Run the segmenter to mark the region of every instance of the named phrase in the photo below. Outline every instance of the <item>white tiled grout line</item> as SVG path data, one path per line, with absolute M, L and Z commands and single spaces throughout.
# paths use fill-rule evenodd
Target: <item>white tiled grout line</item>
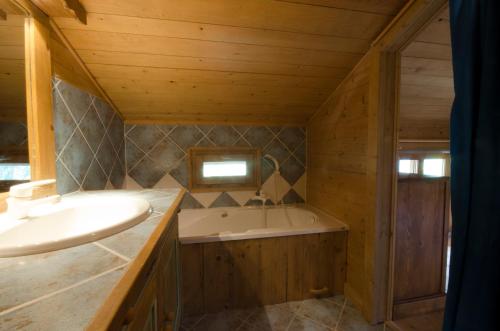
M 343 316 L 344 311 L 346 306 L 347 300 L 348 299 L 344 298 L 344 302 L 342 306 L 341 313 L 340 311 L 339 318 L 338 317 L 337 322 L 334 328 L 334 331 L 337 331 Z
M 10 313 L 15 311 L 37 303 L 45 299 L 47 299 L 56 295 L 85 284 L 98 278 L 104 276 L 121 268 L 123 268 L 129 264 L 125 263 L 101 273 L 85 279 L 76 283 L 39 297 L 31 300 L 19 305 L 10 308 L 1 312 L 0 311 L 0 316 L 6 315 Z
M 128 257 L 117 252 L 98 242 L 93 242 L 94 245 L 99 247 L 120 258 L 127 262 L 127 263 L 131 261 L 132 260 Z

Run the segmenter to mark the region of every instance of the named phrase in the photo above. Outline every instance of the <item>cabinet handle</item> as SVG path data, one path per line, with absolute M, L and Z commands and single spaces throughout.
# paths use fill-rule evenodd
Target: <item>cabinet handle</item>
M 310 289 L 310 293 L 314 296 L 320 296 L 325 295 L 329 293 L 329 288 L 325 286 L 325 287 L 318 289 Z
M 130 308 L 126 313 L 124 317 L 123 325 L 127 325 L 131 323 L 134 320 L 136 313 L 134 308 Z

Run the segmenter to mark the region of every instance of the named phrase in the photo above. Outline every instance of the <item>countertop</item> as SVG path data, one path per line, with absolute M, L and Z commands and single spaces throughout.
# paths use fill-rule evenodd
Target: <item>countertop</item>
M 152 213 L 146 220 L 127 230 L 95 242 L 53 252 L 14 258 L 0 258 L 0 330 L 83 330 L 90 322 L 98 310 L 156 228 L 163 216 L 170 208 L 181 191 L 181 189 L 153 190 L 129 191 L 118 190 L 113 193 L 143 198 L 149 201 L 153 209 Z M 74 193 L 65 197 L 71 198 L 86 195 L 99 195 L 99 191 Z

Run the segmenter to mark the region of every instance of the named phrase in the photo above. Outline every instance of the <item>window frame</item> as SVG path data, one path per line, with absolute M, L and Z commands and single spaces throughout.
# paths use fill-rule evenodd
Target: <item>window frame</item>
M 259 149 L 242 147 L 193 147 L 188 150 L 188 166 L 189 176 L 188 187 L 191 192 L 209 192 L 253 190 L 258 190 L 260 186 L 261 176 L 261 152 Z M 210 177 L 205 179 L 203 176 L 203 162 L 210 162 L 233 161 L 247 161 L 247 176 Z
M 451 162 L 449 153 L 424 152 L 416 153 L 408 153 L 400 152 L 398 156 L 397 163 L 399 166 L 399 161 L 403 159 L 407 159 L 414 160 L 418 161 L 418 173 L 414 174 L 400 173 L 398 169 L 396 169 L 398 178 L 416 177 L 429 178 L 445 178 L 449 177 L 450 173 L 450 162 Z M 423 167 L 425 159 L 444 159 L 444 176 L 436 176 L 424 175 Z

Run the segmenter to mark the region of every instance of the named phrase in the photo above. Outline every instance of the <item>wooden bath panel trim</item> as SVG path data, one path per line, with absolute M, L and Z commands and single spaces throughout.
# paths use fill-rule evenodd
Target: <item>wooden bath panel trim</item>
M 282 237 L 191 244 L 186 244 L 181 247 L 183 310 L 185 315 L 193 315 L 217 312 L 227 309 L 254 307 L 316 297 L 314 290 L 320 290 L 324 295 L 342 294 L 346 275 L 346 253 L 347 231 Z

